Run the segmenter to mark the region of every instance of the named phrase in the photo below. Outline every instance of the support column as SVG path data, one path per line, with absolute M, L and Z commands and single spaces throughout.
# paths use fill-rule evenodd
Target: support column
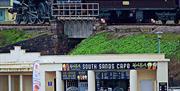
M 20 78 L 20 91 L 23 91 L 23 75 L 21 73 Z
M 40 91 L 46 91 L 45 88 L 46 88 L 45 83 L 45 71 L 42 71 L 40 74 L 40 83 L 41 81 Z
M 61 80 L 62 76 L 62 75 L 60 71 L 56 71 L 56 91 L 64 91 L 64 83 L 62 79 Z
M 130 70 L 130 91 L 137 91 L 137 71 L 135 70 Z
M 95 72 L 92 70 L 88 70 L 88 91 L 95 91 Z
M 8 75 L 8 91 L 11 91 L 11 75 Z
M 162 83 L 162 82 L 167 84 L 165 88 L 166 89 L 168 89 L 168 62 L 158 62 L 157 67 L 157 73 L 156 71 L 157 75 L 156 73 L 157 85 L 157 91 L 159 91 L 159 84 Z

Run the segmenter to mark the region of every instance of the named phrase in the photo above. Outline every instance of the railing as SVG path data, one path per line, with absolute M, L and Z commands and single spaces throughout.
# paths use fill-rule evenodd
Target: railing
M 57 3 L 81 3 L 81 0 L 57 0 Z
M 52 16 L 59 17 L 94 17 L 99 16 L 99 4 L 97 3 L 54 3 L 52 6 Z

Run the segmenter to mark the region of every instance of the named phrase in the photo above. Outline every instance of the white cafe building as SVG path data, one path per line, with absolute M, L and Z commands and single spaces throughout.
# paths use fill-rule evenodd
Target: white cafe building
M 168 63 L 170 60 L 165 58 L 165 54 L 114 54 L 92 55 L 45 55 L 43 56 L 36 52 L 27 52 L 17 45 L 14 49 L 10 50 L 10 53 L 0 53 L 0 91 L 32 91 L 32 85 L 33 63 L 39 63 L 40 80 L 40 84 L 36 91 L 167 91 L 168 85 Z

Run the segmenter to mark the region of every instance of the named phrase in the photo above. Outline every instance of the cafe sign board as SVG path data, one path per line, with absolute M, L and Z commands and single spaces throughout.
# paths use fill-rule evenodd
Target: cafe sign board
M 138 69 L 143 69 L 156 70 L 157 68 L 157 62 L 121 62 L 117 63 L 118 62 L 114 63 L 63 63 L 62 70 L 65 71 L 73 71 L 88 70 L 123 70 Z

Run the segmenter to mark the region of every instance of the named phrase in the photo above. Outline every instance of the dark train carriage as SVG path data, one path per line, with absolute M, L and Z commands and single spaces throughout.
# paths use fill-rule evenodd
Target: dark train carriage
M 178 23 L 180 18 L 180 7 L 179 9 L 180 3 L 179 5 L 180 0 L 15 0 L 16 1 L 20 1 L 21 3 L 19 7 L 13 9 L 17 10 L 17 15 L 16 19 L 17 23 L 20 23 L 22 21 L 26 23 L 33 23 L 38 22 L 42 23 L 46 20 L 54 19 L 57 17 L 51 17 L 53 16 L 51 12 L 52 12 L 50 7 L 51 7 L 52 2 L 55 3 L 99 3 L 99 16 L 100 18 L 104 18 L 106 19 L 108 23 L 112 24 L 128 22 L 150 22 L 153 20 L 161 20 L 164 25 L 168 20 L 174 20 L 175 23 Z M 23 4 L 24 2 L 25 1 L 26 4 Z M 62 13 L 59 11 L 58 11 L 58 12 Z
M 99 3 L 100 9 L 100 17 L 102 17 L 106 19 L 109 23 L 129 22 L 151 22 L 152 18 L 154 20 L 160 20 L 165 24 L 167 20 L 174 20 L 176 24 L 177 22 L 178 24 L 179 16 L 178 12 L 179 8 L 179 0 L 83 0 L 83 2 L 92 3 L 93 2 Z
M 129 0 L 129 7 L 132 8 L 176 8 L 176 4 L 175 0 Z
M 102 8 L 174 8 L 176 7 L 176 3 L 175 1 L 177 0 L 85 0 L 82 2 L 90 2 L 90 3 L 94 2 L 99 3 L 101 9 Z

